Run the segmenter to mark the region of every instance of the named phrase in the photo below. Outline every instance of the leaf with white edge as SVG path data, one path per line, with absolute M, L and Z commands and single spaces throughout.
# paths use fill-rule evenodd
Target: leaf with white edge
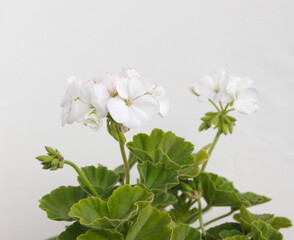
M 199 175 L 200 171 L 200 169 L 197 163 L 193 163 L 193 164 L 186 165 L 179 169 L 178 168 L 179 177 L 182 178 L 193 178 Z
M 221 239 L 220 233 L 226 230 L 227 231 L 229 231 L 236 230 L 241 232 L 242 231 L 241 226 L 240 224 L 231 222 L 228 222 L 211 228 L 207 230 L 206 240 L 216 240 Z
M 70 186 L 66 187 L 65 186 L 61 186 L 50 193 L 42 197 L 39 207 L 45 211 L 46 211 L 48 218 L 52 220 L 61 221 L 73 221 L 74 219 L 68 215 L 69 211 L 73 204 L 77 203 L 80 200 L 88 197 L 88 194 L 80 187 L 74 187 Z
M 209 155 L 207 151 L 204 149 L 202 149 L 196 153 L 193 154 L 195 163 L 198 165 L 200 165 L 207 161 L 209 157 Z
M 179 166 L 189 165 L 194 163 L 194 158 L 192 154 L 194 147 L 192 143 L 186 141 L 182 138 L 178 137 L 172 132 L 165 132 L 159 129 L 154 129 L 150 135 L 144 134 L 139 134 L 133 137 L 133 141 L 128 143 L 127 146 L 132 153 L 142 162 L 147 160 L 155 163 L 159 162 L 158 159 L 163 157 L 165 162 L 167 160 L 166 157 L 175 164 Z
M 105 167 L 101 166 L 96 167 L 92 166 L 82 167 L 81 169 L 87 178 L 93 186 L 99 195 L 102 199 L 106 199 L 113 189 L 114 185 L 119 181 L 119 176 L 113 171 L 109 170 Z M 90 192 L 85 184 L 81 179 L 82 178 L 78 177 L 78 180 L 82 188 L 86 190 L 89 194 Z
M 270 223 L 274 229 L 279 230 L 281 228 L 287 228 L 292 226 L 291 220 L 288 219 L 284 217 L 274 217 L 274 218 Z
M 265 196 L 259 195 L 252 192 L 247 192 L 245 193 L 240 193 L 241 198 L 243 198 L 248 201 L 249 201 L 251 207 L 252 206 L 253 206 L 265 203 L 271 201 L 271 199 Z
M 239 235 L 238 236 L 234 236 L 225 238 L 224 240 L 248 240 L 250 239 L 245 236 Z
M 187 225 L 182 224 L 173 229 L 172 237 L 171 240 L 201 240 L 201 233 L 197 230 L 196 229 L 191 227 Z
M 96 197 L 92 197 L 82 200 L 71 208 L 69 215 L 79 220 L 81 224 L 92 228 L 99 229 L 108 229 L 113 230 L 116 226 L 121 224 L 131 219 L 135 214 L 139 213 L 142 209 L 151 204 L 153 200 L 153 194 L 142 188 L 138 186 L 132 187 L 128 185 L 124 185 L 116 189 L 108 200 L 108 202 L 106 202 L 101 199 Z
M 164 191 L 156 190 L 158 191 L 153 191 L 154 195 L 154 199 L 152 203 L 152 206 L 156 207 L 160 209 L 164 208 L 177 202 L 177 200 L 175 196 L 170 193 Z
M 117 232 L 113 232 L 101 229 L 102 230 L 90 230 L 86 232 L 86 233 L 79 236 L 76 240 L 124 240 L 123 235 Z
M 253 239 L 256 240 L 282 240 L 283 238 L 282 234 L 280 233 L 276 230 L 269 224 L 268 224 L 261 220 L 257 220 L 259 221 L 255 221 L 252 223 L 252 227 Z
M 198 177 L 195 178 L 196 187 L 201 181 L 201 183 L 203 187 L 203 196 L 209 206 L 221 206 L 240 207 L 240 206 L 245 203 L 240 199 L 239 194 L 239 193 L 235 188 L 231 182 L 224 178 L 212 173 L 200 173 Z
M 138 165 L 138 169 L 140 174 L 140 185 L 141 185 L 146 188 L 152 190 L 166 190 L 173 186 L 177 185 L 179 183 L 178 179 L 178 175 L 177 171 L 173 169 L 167 168 L 164 164 L 160 163 L 155 164 L 151 162 L 147 161 Z
M 273 220 L 274 216 L 273 214 L 253 214 L 247 210 L 243 205 L 240 209 L 240 213 L 234 215 L 234 219 L 240 222 L 243 230 L 246 234 L 247 233 L 251 232 L 252 226 L 252 222 L 256 220 L 262 220 L 266 222 L 271 222 L 269 221 Z
M 144 240 L 148 239 L 157 240 L 170 240 L 171 236 L 172 230 L 169 226 L 171 219 L 167 212 L 161 212 L 157 209 L 150 206 L 141 211 L 136 221 L 132 226 L 129 231 L 125 239 L 128 240 Z
M 66 226 L 66 230 L 60 234 L 57 238 L 54 239 L 59 240 L 76 240 L 77 237 L 82 234 L 88 231 L 90 229 L 82 225 L 78 222 L 76 222 L 71 225 L 67 227 Z

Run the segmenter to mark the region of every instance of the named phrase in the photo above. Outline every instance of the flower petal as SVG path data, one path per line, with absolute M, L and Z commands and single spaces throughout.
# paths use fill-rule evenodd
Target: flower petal
M 115 121 L 119 123 L 122 123 L 128 120 L 129 116 L 129 108 L 126 104 L 123 99 L 118 96 L 117 97 L 111 98 L 108 102 L 107 107 L 110 114 Z
M 244 100 L 237 100 L 234 102 L 234 106 L 235 110 L 236 110 L 241 113 L 246 114 L 248 115 L 253 113 L 257 111 L 258 110 L 258 106 L 256 102 L 246 99 Z
M 138 116 L 137 117 L 142 120 L 145 121 L 147 121 L 151 119 L 155 116 L 159 109 L 158 103 L 154 97 L 150 95 L 144 95 L 140 97 L 136 99 L 135 99 L 130 107 L 136 111 Z

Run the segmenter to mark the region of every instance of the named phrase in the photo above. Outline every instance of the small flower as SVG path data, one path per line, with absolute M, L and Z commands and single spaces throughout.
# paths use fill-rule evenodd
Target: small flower
M 88 107 L 85 103 L 80 100 L 80 90 L 81 84 L 82 84 L 80 80 L 75 78 L 76 77 L 71 77 L 67 80 L 69 84 L 64 97 L 61 103 L 62 111 L 61 115 L 62 123 L 62 127 L 66 124 L 71 124 L 76 121 L 78 122 L 82 122 L 85 112 L 88 111 Z
M 154 97 L 149 94 L 148 89 L 140 79 L 135 77 L 133 78 L 123 78 L 118 81 L 117 86 L 118 96 L 110 99 L 107 105 L 110 114 L 115 121 L 122 124 L 128 128 L 139 127 L 145 122 L 153 118 L 158 111 L 158 104 Z
M 92 111 L 92 112 L 86 115 L 83 122 L 84 125 L 89 127 L 94 130 L 98 130 L 102 125 L 102 123 L 103 123 L 101 118 L 99 117 L 95 111 Z
M 230 80 L 227 85 L 226 88 L 227 93 L 230 94 L 233 100 L 233 105 L 235 110 L 241 113 L 246 114 L 251 114 L 257 111 L 258 109 L 258 92 L 254 85 L 253 81 L 248 78 L 243 77 L 231 77 Z
M 203 76 L 194 86 L 193 90 L 198 96 L 198 100 L 201 101 L 206 101 L 210 99 L 211 99 L 215 102 L 223 101 L 225 97 L 225 88 L 227 79 L 227 75 L 225 70 L 223 69 L 214 70 L 211 74 Z

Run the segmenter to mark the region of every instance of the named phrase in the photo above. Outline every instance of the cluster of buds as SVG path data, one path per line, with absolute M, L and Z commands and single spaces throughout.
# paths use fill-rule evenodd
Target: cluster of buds
M 196 200 L 201 198 L 203 193 L 202 189 L 202 185 L 200 183 L 196 189 L 196 183 L 193 181 L 188 181 L 184 182 L 181 182 L 182 189 L 183 193 L 184 193 L 191 199 L 196 199 Z
M 199 132 L 200 131 L 206 130 L 210 128 L 214 128 L 215 130 L 217 127 L 220 133 L 224 133 L 226 136 L 228 133 L 232 134 L 233 130 L 233 126 L 234 128 L 236 120 L 234 117 L 227 115 L 227 113 L 226 111 L 222 111 L 220 112 L 210 112 L 206 113 L 204 117 L 201 118 L 202 122 L 203 121 L 199 128 Z
M 64 164 L 64 159 L 63 157 L 57 149 L 54 149 L 50 147 L 46 146 L 45 148 L 47 152 L 47 155 L 42 155 L 35 158 L 40 161 L 43 166 L 43 169 L 57 170 L 57 169 L 62 168 L 63 168 Z

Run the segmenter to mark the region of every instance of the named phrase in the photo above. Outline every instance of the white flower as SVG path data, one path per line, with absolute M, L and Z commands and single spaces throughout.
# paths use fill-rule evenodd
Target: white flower
M 169 102 L 166 96 L 166 94 L 164 88 L 161 86 L 157 86 L 156 84 L 152 84 L 149 88 L 149 93 L 157 100 L 159 107 L 159 113 L 161 117 L 166 117 L 169 111 Z
M 206 101 L 210 99 L 211 99 L 215 102 L 223 101 L 226 97 L 225 90 L 227 79 L 227 75 L 225 70 L 223 69 L 214 70 L 211 74 L 203 76 L 194 86 L 194 91 L 199 95 L 198 100 L 201 101 Z
M 102 125 L 102 123 L 103 123 L 101 118 L 97 115 L 95 111 L 93 111 L 89 113 L 85 116 L 83 123 L 84 125 L 89 127 L 94 130 L 98 130 Z
M 226 88 L 227 93 L 231 95 L 232 96 L 234 109 L 241 113 L 246 114 L 251 114 L 257 111 L 258 109 L 258 92 L 254 86 L 253 81 L 248 78 L 235 77 L 231 77 L 230 80 L 227 85 Z
M 129 78 L 140 77 L 139 73 L 134 69 L 130 68 L 125 68 L 119 73 L 119 77 L 124 78 Z
M 76 121 L 81 123 L 83 119 L 85 114 L 89 109 L 88 110 L 88 105 L 81 101 L 79 97 L 80 97 L 80 93 L 81 81 L 75 78 L 75 77 L 71 77 L 67 80 L 69 84 L 64 97 L 61 103 L 62 111 L 61 115 L 62 123 L 62 127 L 66 124 L 71 124 Z
M 158 104 L 154 97 L 148 93 L 148 89 L 140 79 L 133 77 L 135 78 L 124 78 L 120 79 L 117 83 L 117 88 L 118 96 L 110 99 L 107 105 L 110 114 L 115 121 L 122 124 L 128 128 L 139 127 L 145 122 L 153 118 L 158 111 Z

